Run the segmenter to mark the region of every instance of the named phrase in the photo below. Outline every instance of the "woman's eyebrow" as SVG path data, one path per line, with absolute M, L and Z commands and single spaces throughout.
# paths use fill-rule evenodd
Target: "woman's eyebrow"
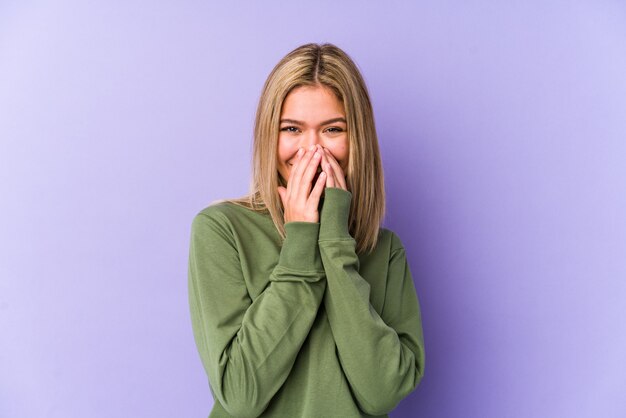
M 346 119 L 342 117 L 337 117 L 339 118 L 335 118 L 324 121 L 319 125 L 321 126 L 331 124 L 331 123 L 342 122 L 347 124 Z M 297 125 L 305 125 L 305 123 L 301 121 L 290 119 L 282 119 L 281 118 L 280 123 L 291 123 Z

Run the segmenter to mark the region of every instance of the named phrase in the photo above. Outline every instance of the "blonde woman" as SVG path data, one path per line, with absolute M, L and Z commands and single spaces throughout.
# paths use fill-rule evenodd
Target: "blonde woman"
M 385 205 L 383 173 L 370 97 L 358 68 L 345 52 L 331 44 L 306 44 L 292 51 L 277 64 L 264 85 L 255 119 L 251 193 L 244 198 L 218 201 L 200 211 L 192 221 L 189 266 L 189 299 L 194 336 L 215 403 L 209 417 L 339 417 L 386 416 L 405 397 L 414 390 L 423 377 L 425 356 L 419 304 L 402 241 L 394 232 L 381 226 Z

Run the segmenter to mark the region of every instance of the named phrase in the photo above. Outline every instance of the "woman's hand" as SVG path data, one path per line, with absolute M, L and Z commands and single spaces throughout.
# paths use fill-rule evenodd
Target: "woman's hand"
M 320 197 L 326 181 L 326 173 L 321 172 L 314 186 L 312 186 L 312 181 L 315 175 L 323 154 L 318 148 L 318 146 L 311 146 L 305 153 L 304 149 L 299 149 L 298 159 L 291 170 L 287 184 L 287 188 L 279 186 L 278 191 L 282 201 L 284 210 L 284 223 L 298 221 L 319 223 L 319 217 L 318 208 Z
M 340 188 L 347 191 L 345 176 L 342 169 L 337 161 L 327 148 L 324 148 L 318 145 L 318 149 L 322 152 L 322 168 L 327 174 L 326 187 L 333 187 Z

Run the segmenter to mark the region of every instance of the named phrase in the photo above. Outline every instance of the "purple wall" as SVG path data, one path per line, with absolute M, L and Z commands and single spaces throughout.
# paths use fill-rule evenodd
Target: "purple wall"
M 423 312 L 427 358 L 426 375 L 419 389 L 400 404 L 393 417 L 437 417 L 626 417 L 626 81 L 626 5 L 618 1 L 554 2 L 437 2 L 409 5 L 404 2 L 252 2 L 244 7 L 209 6 L 206 2 L 53 2 L 57 5 L 2 1 L 0 10 L 0 417 L 205 417 L 213 402 L 193 340 L 187 301 L 187 264 L 190 222 L 196 213 L 215 199 L 242 195 L 248 188 L 252 120 L 262 83 L 277 60 L 301 43 L 330 41 L 345 49 L 360 65 L 372 93 L 385 168 L 389 205 L 387 224 L 405 241 Z

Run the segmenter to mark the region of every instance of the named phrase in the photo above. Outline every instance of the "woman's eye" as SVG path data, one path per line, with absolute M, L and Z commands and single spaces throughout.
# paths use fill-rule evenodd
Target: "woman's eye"
M 280 129 L 282 131 L 286 132 L 290 132 L 294 133 L 298 131 L 297 127 L 292 126 L 288 126 Z
M 343 129 L 342 129 L 338 127 L 331 127 L 326 130 L 329 132 L 334 133 L 343 132 Z

